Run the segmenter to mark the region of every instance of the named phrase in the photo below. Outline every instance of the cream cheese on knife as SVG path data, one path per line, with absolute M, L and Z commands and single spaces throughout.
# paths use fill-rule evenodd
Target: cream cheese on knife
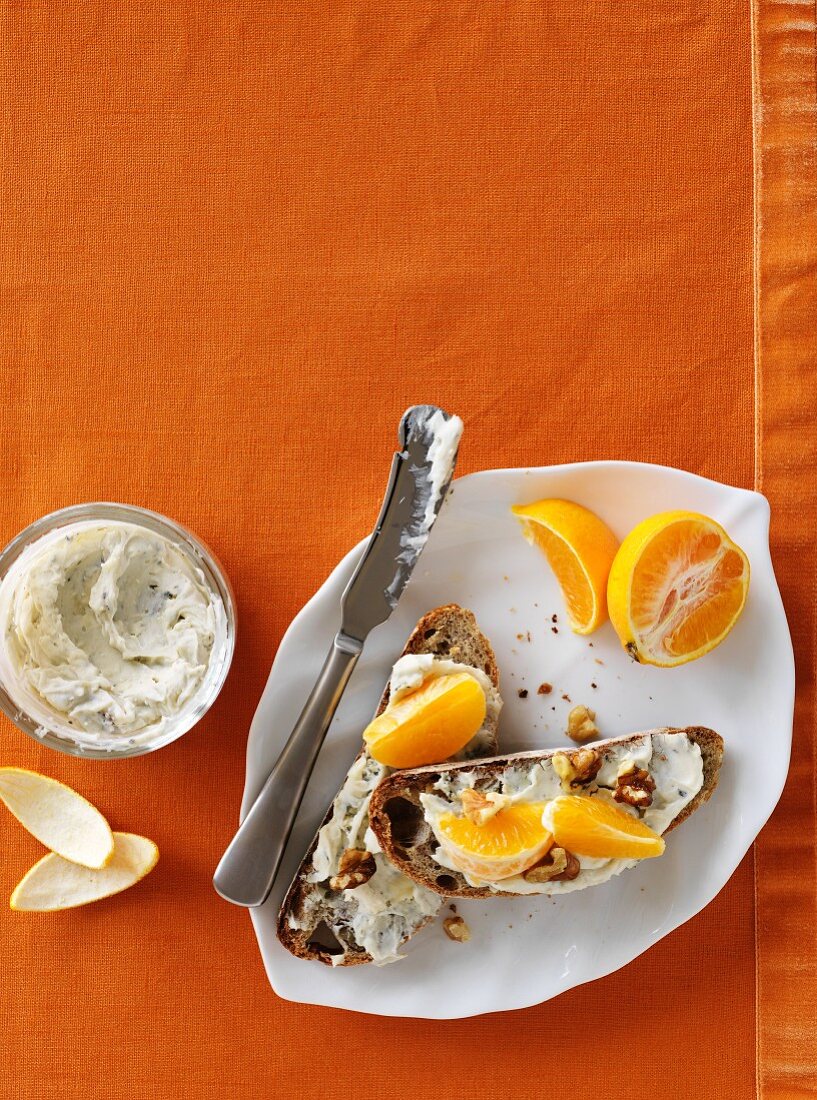
M 59 529 L 33 543 L 16 561 L 0 586 L 0 677 L 13 700 L 57 734 L 97 748 L 142 743 L 161 733 L 166 724 L 190 708 L 205 681 L 216 642 L 225 635 L 225 607 L 190 556 L 168 539 L 140 525 L 117 521 L 82 521 Z

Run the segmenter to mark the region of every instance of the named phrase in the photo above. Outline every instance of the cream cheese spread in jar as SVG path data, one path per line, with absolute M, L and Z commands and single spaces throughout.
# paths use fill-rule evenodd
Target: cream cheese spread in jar
M 224 604 L 187 548 L 144 525 L 112 520 L 87 520 L 62 526 L 31 543 L 15 561 L 0 584 L 0 678 L 12 701 L 49 731 L 82 747 L 113 750 L 147 744 L 163 735 L 169 725 L 190 712 L 206 687 L 216 655 L 225 648 L 226 620 Z

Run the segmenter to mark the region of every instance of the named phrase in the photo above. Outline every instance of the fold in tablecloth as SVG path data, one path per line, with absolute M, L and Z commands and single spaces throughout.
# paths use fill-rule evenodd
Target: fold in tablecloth
M 768 496 L 772 506 L 771 538 L 775 563 L 795 646 L 798 685 L 793 750 L 789 780 L 780 804 L 755 846 L 757 989 L 757 1089 L 760 1097 L 812 1097 L 817 1089 L 817 888 L 815 877 L 815 634 L 817 627 L 817 382 L 817 67 L 815 4 L 795 2 L 760 2 L 754 10 L 755 74 L 756 256 L 756 474 L 758 488 Z
M 660 0 L 647 4 L 405 1 L 400 3 L 113 2 L 5 4 L 0 15 L 0 357 L 0 541 L 46 511 L 82 499 L 119 499 L 149 505 L 193 527 L 223 559 L 238 594 L 241 637 L 226 692 L 194 733 L 151 757 L 108 765 L 57 757 L 1 723 L 2 762 L 40 768 L 81 788 L 118 826 L 146 833 L 163 852 L 156 871 L 131 892 L 94 907 L 44 918 L 0 913 L 4 1089 L 17 1100 L 193 1097 L 412 1098 L 642 1095 L 661 1100 L 802 1096 L 814 1088 L 815 931 L 813 718 L 815 592 L 814 3 Z M 527 1011 L 455 1023 L 392 1022 L 280 1002 L 267 987 L 248 918 L 216 898 L 209 877 L 237 819 L 247 729 L 277 643 L 293 615 L 372 521 L 399 412 L 415 400 L 439 400 L 467 421 L 460 470 L 613 457 L 664 462 L 769 494 L 774 554 L 797 647 L 799 690 L 792 783 L 757 847 L 712 905 L 622 972 Z M 5 893 L 41 852 L 9 818 L 0 816 Z

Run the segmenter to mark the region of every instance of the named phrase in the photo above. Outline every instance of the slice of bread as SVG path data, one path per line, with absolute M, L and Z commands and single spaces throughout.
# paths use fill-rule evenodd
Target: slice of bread
M 336 966 L 358 965 L 373 961 L 371 954 L 357 943 L 348 919 L 349 913 L 338 912 L 337 892 L 331 890 L 328 881 L 309 881 L 313 871 L 313 861 L 321 833 L 319 829 L 287 893 L 278 916 L 278 935 L 282 944 L 296 956 Z M 480 632 L 473 613 L 454 604 L 450 604 L 431 611 L 420 620 L 406 643 L 403 654 L 426 654 L 440 657 L 484 671 L 496 689 L 499 684 L 499 671 L 493 651 L 486 637 Z M 472 740 L 457 757 L 463 759 L 496 751 L 497 726 L 496 717 L 489 712 L 481 736 Z M 406 934 L 400 936 L 401 944 L 434 918 L 426 910 L 439 904 L 433 898 L 424 911 L 409 912 L 406 919 Z M 372 783 L 371 789 L 357 798 L 356 805 L 363 814 L 365 827 L 368 799 L 376 783 Z M 320 828 L 327 826 L 340 811 L 340 794 L 329 810 Z M 371 760 L 365 748 L 357 758 L 350 772 Z M 388 704 L 389 689 L 387 684 L 376 713 L 381 714 Z M 354 890 L 343 891 L 350 906 L 355 906 Z M 376 854 L 376 861 L 385 862 L 383 854 Z
M 418 883 L 446 897 L 478 898 L 520 896 L 516 893 L 469 885 L 461 873 L 440 865 L 434 858 L 437 842 L 425 818 L 420 800 L 420 794 L 431 793 L 441 775 L 459 771 L 469 773 L 468 785 L 476 785 L 501 775 L 506 768 L 545 761 L 560 751 L 576 751 L 573 745 L 570 750 L 535 751 L 488 759 L 467 765 L 428 766 L 394 773 L 379 784 L 370 801 L 370 824 L 383 850 L 398 869 Z M 646 734 L 671 734 L 686 737 L 700 747 L 703 766 L 703 783 L 701 789 L 668 826 L 667 832 L 679 825 L 710 797 L 717 784 L 723 753 L 723 740 L 716 732 L 702 727 L 663 728 L 611 739 L 588 746 L 602 752 L 609 747 L 624 744 Z

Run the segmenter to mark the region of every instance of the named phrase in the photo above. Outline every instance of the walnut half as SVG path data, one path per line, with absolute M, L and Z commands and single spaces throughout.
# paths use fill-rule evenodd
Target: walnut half
M 631 764 L 624 771 L 620 772 L 617 778 L 617 785 L 613 795 L 616 802 L 623 802 L 638 808 L 645 808 L 650 806 L 652 802 L 652 793 L 656 787 L 655 781 L 651 777 L 648 771 Z
M 461 915 L 445 918 L 442 925 L 445 933 L 448 938 L 456 942 L 468 942 L 471 937 L 470 930 Z
M 592 748 L 582 748 L 572 752 L 556 752 L 551 759 L 553 767 L 561 781 L 562 789 L 570 793 L 575 787 L 589 783 L 595 778 L 602 765 L 602 755 Z
M 343 852 L 339 862 L 338 874 L 329 880 L 329 885 L 332 890 L 339 891 L 354 889 L 366 883 L 374 874 L 377 868 L 374 855 L 364 850 L 348 849 Z
M 527 881 L 533 883 L 542 883 L 556 881 L 570 881 L 576 878 L 580 871 L 580 863 L 574 855 L 562 847 L 552 847 L 543 859 L 523 873 L 523 878 Z
M 599 731 L 595 724 L 595 712 L 584 705 L 578 705 L 569 712 L 567 734 L 571 739 L 577 742 L 583 742 L 598 736 Z
M 482 826 L 501 809 L 509 801 L 508 796 L 495 792 L 485 792 L 469 788 L 460 792 L 460 798 L 465 816 L 478 826 Z

